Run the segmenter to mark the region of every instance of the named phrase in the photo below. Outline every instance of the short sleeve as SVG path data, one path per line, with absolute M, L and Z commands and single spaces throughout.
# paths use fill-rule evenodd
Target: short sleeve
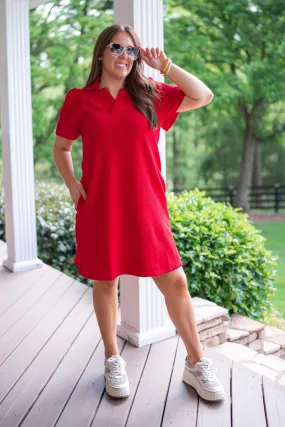
M 67 92 L 63 103 L 59 113 L 55 134 L 62 137 L 72 140 L 76 140 L 80 135 L 80 130 L 81 92 L 80 88 L 72 88 Z
M 176 86 L 162 82 L 155 82 L 159 84 L 161 96 L 161 101 L 155 99 L 154 101 L 160 125 L 167 132 L 172 126 L 176 120 L 180 113 L 177 110 L 181 104 L 185 94 L 180 87 L 176 85 Z

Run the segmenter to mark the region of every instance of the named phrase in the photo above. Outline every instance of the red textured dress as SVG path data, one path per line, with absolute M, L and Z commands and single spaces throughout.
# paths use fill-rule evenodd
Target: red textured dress
M 87 194 L 86 201 L 81 195 L 78 201 L 75 221 L 76 251 L 74 262 L 78 267 L 78 273 L 89 279 L 98 280 L 112 280 L 121 275 L 126 274 L 143 277 L 150 277 L 169 272 L 181 266 L 182 262 L 172 235 L 166 197 L 166 185 L 161 173 L 161 165 L 158 147 L 160 127 L 168 131 L 179 115 L 177 111 L 185 95 L 180 87 L 160 82 L 162 91 L 162 103 L 154 101 L 160 124 L 156 130 L 152 130 L 147 119 L 133 104 L 129 93 L 126 88 L 121 88 L 116 99 L 110 94 L 109 89 L 99 87 L 100 76 L 92 84 L 82 88 L 74 88 L 68 91 L 61 109 L 56 129 L 56 135 L 73 140 L 82 137 L 82 176 L 80 180 Z

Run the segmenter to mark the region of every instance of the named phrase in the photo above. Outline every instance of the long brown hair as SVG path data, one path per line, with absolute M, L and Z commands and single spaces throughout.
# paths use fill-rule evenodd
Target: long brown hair
M 130 94 L 134 105 L 147 118 L 152 129 L 156 128 L 158 124 L 158 119 L 153 101 L 154 97 L 160 98 L 158 88 L 154 81 L 151 80 L 146 77 L 143 72 L 143 59 L 139 56 L 137 60 L 135 60 L 131 71 L 126 77 L 124 86 Z M 106 28 L 101 33 L 97 39 L 94 47 L 91 70 L 85 86 L 91 85 L 99 75 L 101 77 L 102 67 L 102 63 L 99 59 L 103 53 L 105 46 L 109 44 L 116 33 L 121 32 L 128 32 L 135 46 L 139 48 L 140 42 L 139 38 L 132 26 L 115 24 Z

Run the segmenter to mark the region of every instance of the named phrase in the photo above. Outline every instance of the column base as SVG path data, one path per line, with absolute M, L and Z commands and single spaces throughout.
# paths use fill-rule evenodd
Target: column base
M 43 267 L 43 262 L 39 259 L 37 258 L 33 260 L 27 260 L 19 262 L 16 262 L 8 258 L 4 260 L 2 266 L 6 268 L 8 270 L 15 273 Z
M 167 321 L 164 325 L 159 327 L 153 328 L 144 332 L 139 332 L 130 326 L 125 323 L 121 322 L 117 323 L 117 335 L 126 340 L 132 344 L 137 347 L 141 347 L 145 345 L 151 344 L 171 337 L 177 334 L 175 327 L 171 321 Z

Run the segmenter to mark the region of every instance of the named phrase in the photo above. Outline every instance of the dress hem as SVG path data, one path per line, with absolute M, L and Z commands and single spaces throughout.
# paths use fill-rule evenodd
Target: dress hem
M 180 262 L 172 267 L 168 268 L 166 272 L 163 268 L 163 270 L 160 270 L 148 275 L 144 274 L 141 274 L 126 272 L 119 273 L 112 278 L 103 279 L 99 279 L 91 276 L 93 276 L 93 274 L 84 273 L 83 269 L 74 261 L 74 264 L 78 266 L 78 274 L 88 279 L 93 280 L 98 280 L 107 281 L 113 280 L 120 276 L 125 275 L 132 275 L 138 277 L 153 277 L 173 271 L 178 268 L 184 265 Z

